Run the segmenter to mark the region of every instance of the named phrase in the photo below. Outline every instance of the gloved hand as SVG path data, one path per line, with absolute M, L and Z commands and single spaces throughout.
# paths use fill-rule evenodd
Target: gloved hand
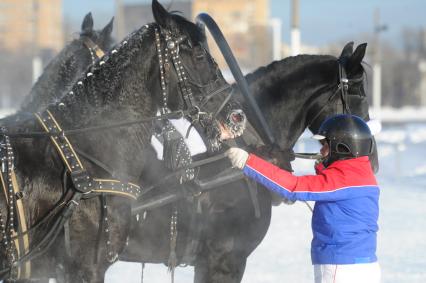
M 230 159 L 232 166 L 239 169 L 243 169 L 248 159 L 249 155 L 249 153 L 242 149 L 234 147 L 233 147 L 224 153 Z

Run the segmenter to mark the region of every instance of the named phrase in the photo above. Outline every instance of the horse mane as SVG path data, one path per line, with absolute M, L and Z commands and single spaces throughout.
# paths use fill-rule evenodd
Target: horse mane
M 317 62 L 322 62 L 328 60 L 337 60 L 337 58 L 329 55 L 298 55 L 296 56 L 288 57 L 278 61 L 274 61 L 266 66 L 261 67 L 257 69 L 253 72 L 246 75 L 247 82 L 255 82 L 261 78 L 263 79 L 265 75 L 268 76 L 272 73 L 275 74 L 279 74 L 280 77 L 284 77 L 292 73 L 297 69 L 301 67 L 306 67 L 307 63 L 315 64 Z
M 49 107 L 56 107 L 61 106 L 60 110 L 64 113 L 64 118 L 73 125 L 78 126 L 89 123 L 92 118 L 101 112 L 122 106 L 132 106 L 137 108 L 140 104 L 141 93 L 121 91 L 123 87 L 127 87 L 122 82 L 122 77 L 125 73 L 130 65 L 143 64 L 144 62 L 137 58 L 147 41 L 144 39 L 148 36 L 149 26 L 146 25 L 130 34 L 101 58 L 96 61 L 94 65 L 88 67 L 82 75 L 63 97 L 60 101 Z M 125 76 L 139 76 L 139 80 L 147 78 L 136 72 Z
M 84 45 L 84 37 L 90 38 L 94 42 L 103 50 L 108 50 L 113 40 L 110 34 L 103 34 L 101 30 L 91 30 L 78 33 L 74 33 L 74 38 L 66 43 L 65 47 L 53 58 L 50 61 L 21 104 L 21 111 L 36 112 L 44 108 L 50 103 L 58 102 L 60 98 L 68 89 L 72 87 L 76 79 L 76 75 L 83 71 L 86 65 L 91 65 L 90 61 L 85 62 L 85 57 L 81 52 L 89 52 Z M 88 54 L 86 54 L 87 60 L 91 60 Z
M 307 82 L 310 80 L 328 80 L 324 77 L 334 74 L 334 72 L 324 72 L 324 62 L 330 62 L 330 71 L 337 63 L 337 58 L 329 55 L 300 55 L 296 56 L 288 57 L 281 60 L 272 62 L 266 66 L 259 68 L 252 73 L 246 75 L 246 79 L 250 86 L 252 92 L 255 93 L 258 100 L 262 97 L 263 102 L 267 101 L 278 102 L 285 98 L 286 93 L 291 89 L 291 85 L 296 81 L 300 81 L 300 78 L 305 78 Z M 320 75 L 311 76 L 312 73 L 317 73 Z M 303 95 L 301 92 L 296 95 Z
M 150 63 L 147 59 L 156 55 L 150 52 L 156 52 L 154 40 L 154 30 L 152 27 L 158 25 L 154 23 L 144 26 L 130 34 L 86 71 L 57 105 L 61 104 L 63 106 L 61 111 L 66 113 L 65 117 L 71 123 L 76 126 L 82 126 L 81 122 L 87 124 L 90 120 L 93 113 L 97 113 L 120 106 L 126 106 L 134 113 L 142 113 L 149 115 L 152 103 L 152 98 L 145 97 L 151 94 L 148 89 L 144 84 L 138 86 L 136 81 L 143 79 L 147 80 L 149 70 L 143 70 L 143 68 L 135 68 L 135 72 L 127 72 L 127 68 L 131 65 L 141 65 Z M 170 27 L 170 32 L 184 34 L 188 36 L 191 42 L 201 42 L 206 38 L 200 28 L 185 18 L 175 13 L 171 13 L 170 16 L 175 24 Z M 123 82 L 120 78 L 125 75 L 126 79 L 136 82 L 130 86 Z M 141 107 L 146 108 L 147 112 L 141 111 Z M 140 56 L 142 48 L 145 48 L 144 53 Z M 153 46 L 146 47 L 147 42 Z M 141 94 L 139 87 L 144 88 Z M 134 77 L 133 81 L 128 77 Z M 148 36 L 152 39 L 147 41 Z M 129 91 L 123 91 L 124 88 Z
M 34 85 L 29 93 L 24 99 L 24 101 L 21 106 L 23 111 L 33 112 L 34 111 L 56 94 L 50 94 L 54 91 L 53 85 L 60 85 L 62 90 L 64 91 L 70 87 L 74 81 L 74 77 L 69 75 L 75 72 L 77 67 L 77 59 L 76 51 L 80 49 L 82 44 L 81 39 L 74 39 L 51 60 L 44 70 L 44 71 Z M 56 78 L 53 82 L 51 78 Z

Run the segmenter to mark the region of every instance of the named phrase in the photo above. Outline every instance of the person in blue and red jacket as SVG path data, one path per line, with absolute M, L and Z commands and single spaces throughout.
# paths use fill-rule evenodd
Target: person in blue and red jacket
M 296 176 L 256 156 L 238 148 L 231 148 L 226 152 L 233 166 L 243 170 L 244 174 L 260 183 L 270 190 L 290 200 L 315 201 L 312 219 L 313 239 L 311 245 L 311 257 L 314 267 L 315 283 L 348 283 L 352 282 L 361 283 L 380 283 L 381 272 L 376 255 L 376 244 L 378 227 L 379 203 L 379 188 L 369 161 L 369 156 L 373 149 L 373 140 L 371 132 L 367 124 L 360 118 L 353 115 L 341 114 L 330 117 L 323 122 L 316 137 L 323 145 L 321 152 L 324 160 L 316 165 L 316 175 Z

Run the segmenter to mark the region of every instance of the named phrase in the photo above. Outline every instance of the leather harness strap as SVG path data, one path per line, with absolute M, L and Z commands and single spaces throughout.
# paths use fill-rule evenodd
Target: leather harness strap
M 84 167 L 69 140 L 63 133 L 63 131 L 58 123 L 50 111 L 48 110 L 41 113 L 36 113 L 35 115 L 45 131 L 51 134 L 51 139 L 63 161 L 67 167 L 76 190 L 84 194 L 95 193 L 107 193 L 127 197 L 133 199 L 137 199 L 141 191 L 139 186 L 133 183 L 127 182 L 123 182 L 119 180 L 92 178 Z
M 88 37 L 86 37 L 83 42 L 86 47 L 98 57 L 96 58 L 100 58 L 104 56 L 105 54 L 103 50 Z
M 29 237 L 27 231 L 27 224 L 23 204 L 21 198 L 16 198 L 16 204 L 18 220 L 18 229 L 12 234 L 15 238 L 14 242 L 15 246 L 19 247 L 18 252 L 19 257 L 29 252 Z M 24 278 L 29 278 L 31 274 L 31 263 L 32 262 L 28 261 L 19 268 L 18 269 L 19 275 L 17 276 L 21 276 Z M 12 173 L 11 177 L 12 181 L 12 186 L 14 190 L 15 196 L 17 196 L 19 191 L 19 187 L 17 181 L 16 175 L 12 169 Z M 16 237 L 21 234 L 24 234 L 23 237 Z M 22 273 L 20 272 L 22 268 Z
M 19 258 L 26 254 L 29 250 L 29 237 L 27 231 L 27 224 L 22 199 L 22 193 L 19 189 L 13 163 L 14 159 L 13 152 L 8 136 L 4 135 L 2 136 L 1 153 L 1 158 L 2 166 L 0 174 L 0 178 L 9 212 L 9 220 L 8 227 L 2 229 L 4 243 L 6 249 L 10 249 L 8 252 L 11 258 L 9 259 L 13 261 L 15 256 Z M 18 279 L 29 278 L 31 274 L 31 262 L 29 261 L 24 264 L 16 268 L 16 276 Z M 6 233 L 9 233 L 10 239 L 8 244 Z M 15 251 L 13 253 L 12 242 L 14 247 Z M 22 235 L 22 237 L 17 237 L 17 235 Z

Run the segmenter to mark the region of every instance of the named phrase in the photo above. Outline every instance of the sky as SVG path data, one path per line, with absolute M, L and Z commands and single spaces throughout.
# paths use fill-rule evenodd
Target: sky
M 375 10 L 379 8 L 381 22 L 388 27 L 386 31 L 381 33 L 381 39 L 397 45 L 401 38 L 401 33 L 404 28 L 417 28 L 426 27 L 426 0 L 359 0 L 355 1 L 341 0 L 300 0 L 300 21 L 302 42 L 306 44 L 323 46 L 329 43 L 343 40 L 347 41 L 355 39 L 366 40 L 373 30 L 373 17 Z M 64 17 L 72 23 L 73 29 L 77 30 L 85 14 L 91 10 L 94 17 L 95 27 L 103 27 L 114 14 L 114 0 L 63 0 Z M 271 17 L 282 19 L 283 41 L 290 42 L 290 0 L 270 0 Z M 152 2 L 147 0 L 122 0 L 126 3 L 147 3 Z

